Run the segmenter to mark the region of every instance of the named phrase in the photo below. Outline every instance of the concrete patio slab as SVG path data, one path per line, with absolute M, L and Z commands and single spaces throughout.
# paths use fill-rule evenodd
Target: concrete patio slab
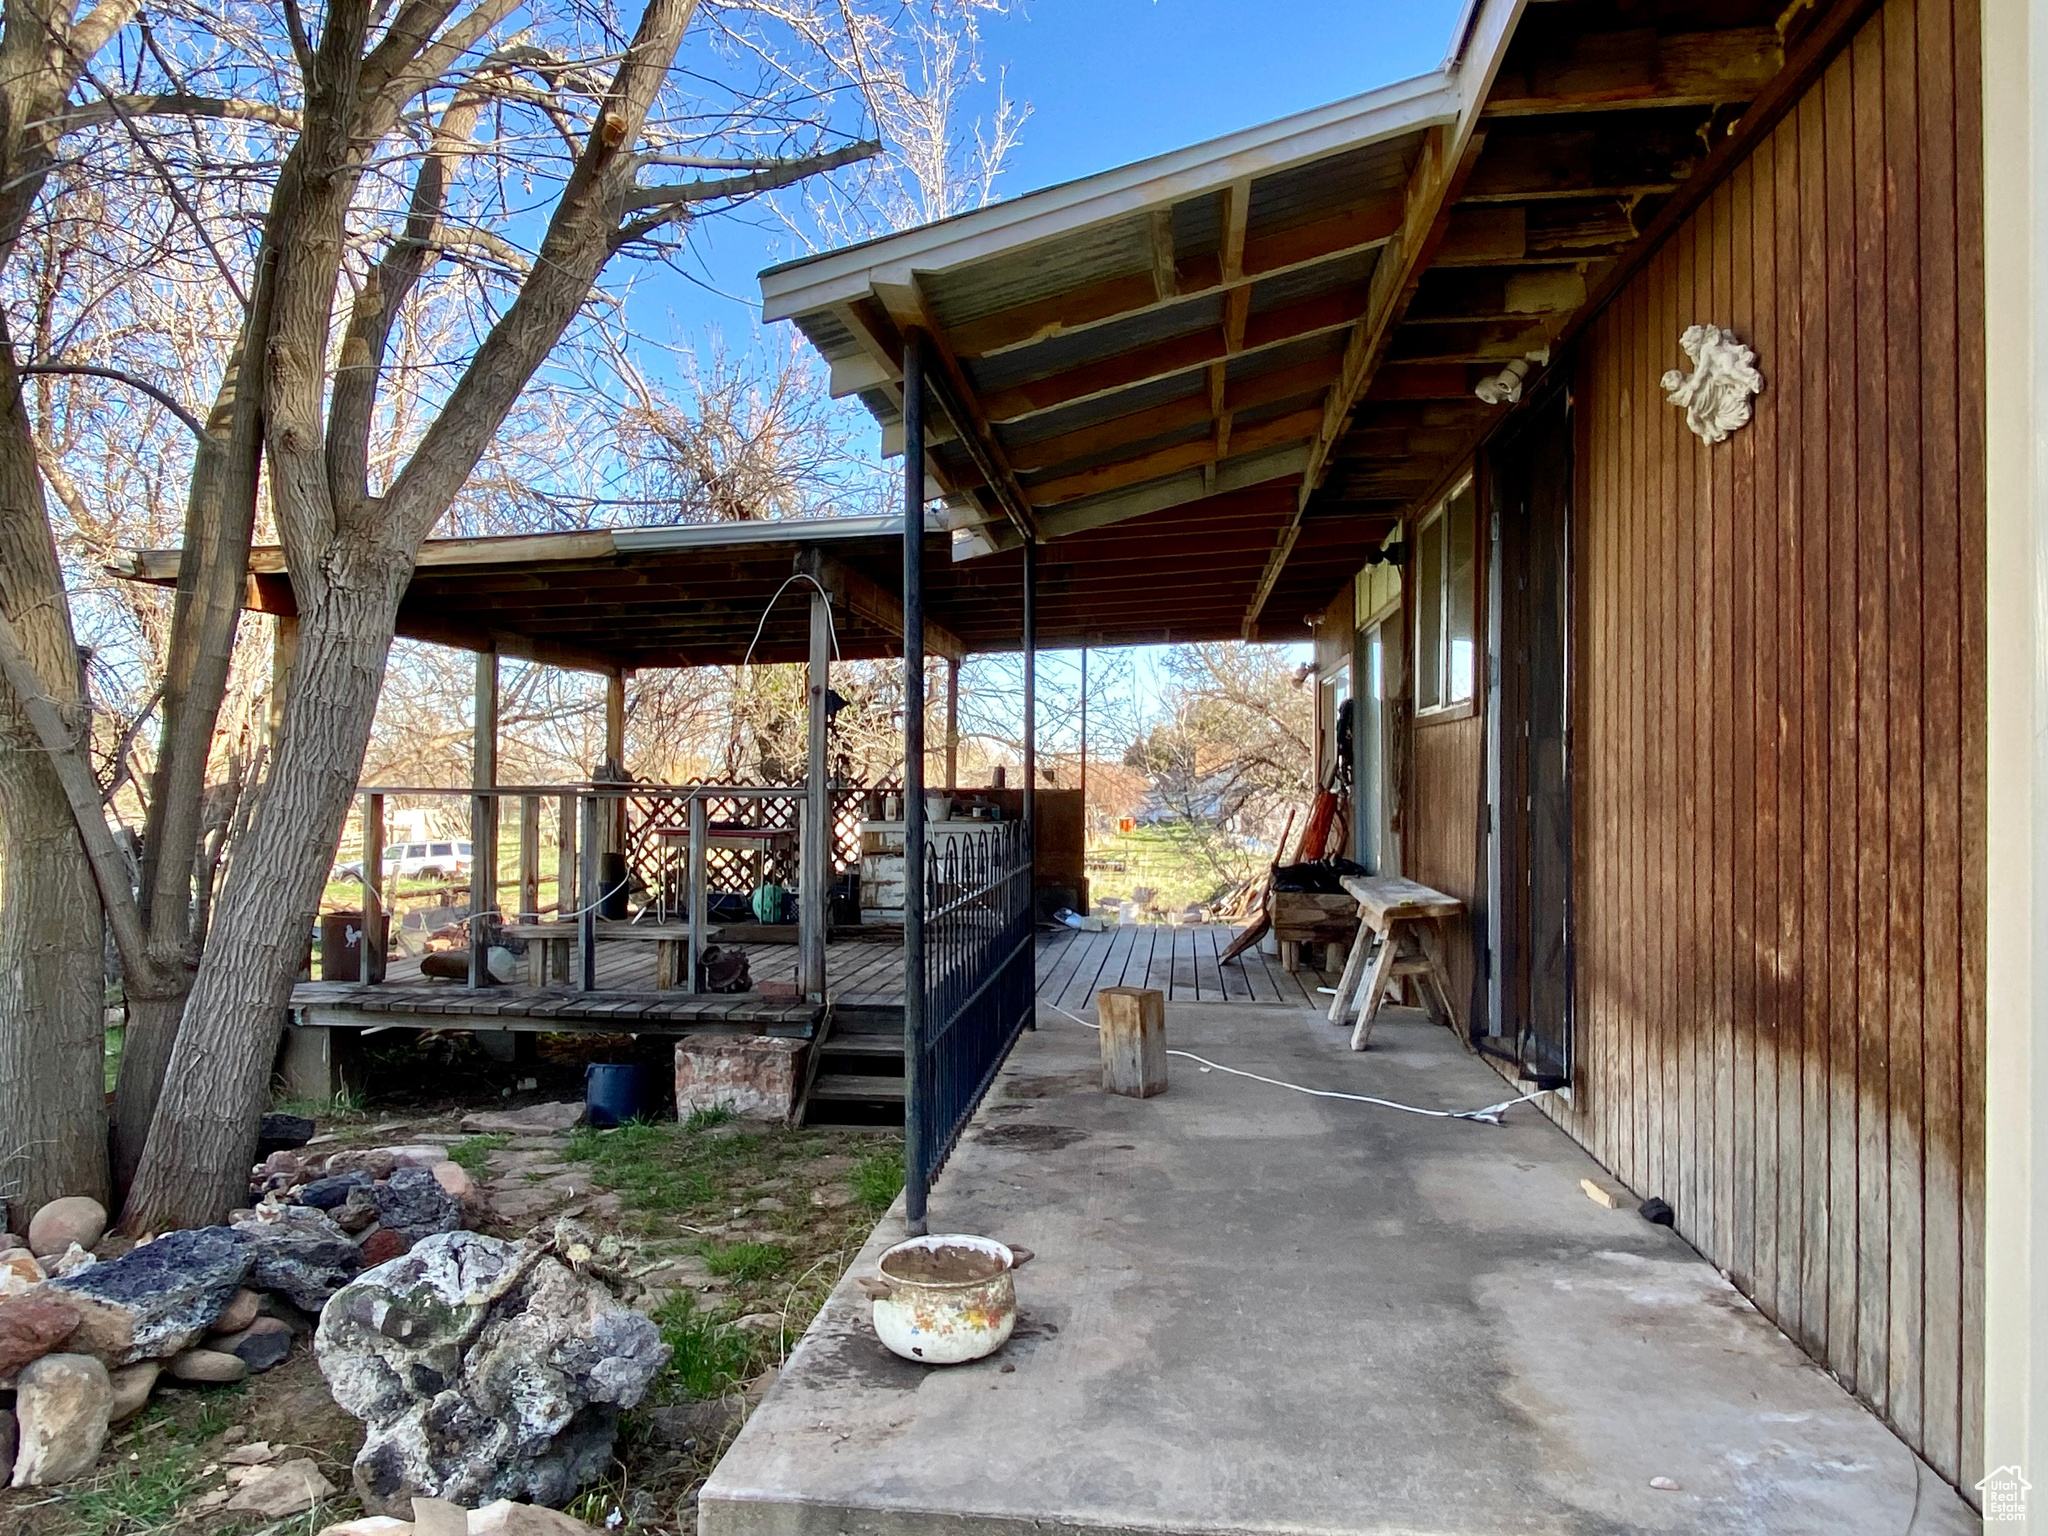
M 983 1536 L 987 1533 L 1356 1533 L 1360 1536 L 1617 1536 L 1635 1532 L 1810 1536 L 1947 1536 L 1981 1529 L 1968 1505 L 1670 1231 L 1592 1202 L 1579 1184 L 1600 1169 L 1535 1110 L 1516 1108 L 1499 1128 L 1305 1096 L 1172 1059 L 1169 1092 L 1141 1102 L 1099 1092 L 1095 1035 L 1043 1008 L 934 1191 L 931 1229 L 986 1233 L 1037 1251 L 1018 1279 L 1021 1324 L 1004 1352 L 968 1367 L 917 1367 L 884 1351 L 851 1280 L 841 1284 L 699 1497 L 702 1536 Z M 1276 1078 L 1438 1108 L 1475 1108 L 1510 1096 L 1501 1079 L 1418 1014 L 1390 1010 L 1364 1056 L 1306 1010 L 1197 1004 L 1168 1010 L 1169 1045 Z M 849 1274 L 866 1275 L 902 1226 L 892 1212 Z

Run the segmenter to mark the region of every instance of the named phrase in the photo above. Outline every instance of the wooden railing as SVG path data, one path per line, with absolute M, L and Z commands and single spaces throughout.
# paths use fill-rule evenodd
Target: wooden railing
M 491 986 L 488 953 L 507 914 L 500 903 L 507 886 L 516 891 L 510 920 L 530 925 L 548 919 L 540 899 L 549 861 L 555 877 L 554 923 L 574 923 L 579 958 L 573 977 L 584 990 L 595 989 L 599 910 L 643 895 L 637 921 L 674 929 L 687 950 L 680 980 L 687 991 L 698 991 L 713 882 L 750 891 L 761 876 L 787 886 L 802 866 L 800 851 L 808 836 L 804 787 L 724 784 L 587 783 L 470 788 L 367 786 L 361 793 L 364 934 L 361 974 L 365 982 L 380 983 L 386 974 L 386 830 L 391 802 L 467 802 L 471 865 L 468 887 L 469 986 Z M 805 995 L 821 998 L 829 891 L 803 889 L 798 892 L 799 983 Z M 835 789 L 827 874 L 856 861 L 863 789 Z M 518 844 L 510 880 L 501 877 L 499 835 L 508 802 L 516 805 Z M 553 847 L 544 849 L 544 824 L 554 820 Z M 620 858 L 608 874 L 606 855 Z

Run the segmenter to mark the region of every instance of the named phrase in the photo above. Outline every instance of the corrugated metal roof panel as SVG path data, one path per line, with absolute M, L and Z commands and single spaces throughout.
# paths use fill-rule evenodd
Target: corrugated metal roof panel
M 1361 285 L 1369 279 L 1378 259 L 1378 249 L 1370 249 L 1307 267 L 1299 268 L 1260 280 L 1253 287 L 1250 313 L 1257 315 L 1329 293 Z
M 1208 392 L 1205 370 L 1198 369 L 1146 382 L 1110 395 L 1095 397 L 995 428 L 1005 448 L 1020 448 L 1068 432 L 1080 430 L 1132 413 Z
M 1143 311 L 1081 331 L 1050 337 L 1037 343 L 966 363 L 967 370 L 976 389 L 990 392 L 1045 378 L 1154 344 L 1220 326 L 1222 319 L 1221 295 L 1214 291 L 1179 302 Z
M 1400 191 L 1406 185 L 1422 141 L 1422 134 L 1414 133 L 1276 172 L 1253 182 L 1249 218 L 1252 229 L 1261 232 L 1320 217 L 1372 193 Z
M 1106 278 L 1152 270 L 1149 218 L 1142 214 L 1074 232 L 1057 240 L 922 277 L 920 281 L 935 318 L 946 328 L 1068 292 Z

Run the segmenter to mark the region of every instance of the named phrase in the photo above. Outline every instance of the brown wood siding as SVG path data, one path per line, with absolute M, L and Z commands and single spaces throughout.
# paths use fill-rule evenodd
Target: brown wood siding
M 1887 0 L 1789 115 L 1630 283 L 1581 340 L 1575 386 L 1581 447 L 1576 530 L 1577 1088 L 1564 1123 L 1632 1187 L 1672 1202 L 1680 1231 L 1949 1478 L 1967 1488 L 1979 1474 L 1983 1042 L 1983 530 L 1977 13 L 1968 0 Z M 1713 448 L 1697 442 L 1657 386 L 1693 322 L 1721 323 L 1754 348 L 1767 383 L 1750 426 Z M 1478 736 L 1418 731 L 1413 874 L 1461 894 L 1471 886 Z
M 1446 960 L 1451 971 L 1452 995 L 1462 1024 L 1471 1024 L 1475 954 L 1473 930 L 1483 905 L 1478 830 L 1483 809 L 1484 718 L 1472 712 L 1462 718 L 1419 722 L 1413 727 L 1410 805 L 1402 846 L 1402 875 L 1466 901 L 1473 917 L 1464 924 L 1446 924 Z

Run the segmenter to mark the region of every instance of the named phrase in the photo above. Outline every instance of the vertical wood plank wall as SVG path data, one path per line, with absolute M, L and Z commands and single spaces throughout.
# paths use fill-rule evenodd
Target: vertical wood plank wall
M 1445 959 L 1451 972 L 1452 996 L 1462 1020 L 1472 1019 L 1475 955 L 1474 930 L 1484 906 L 1479 855 L 1479 819 L 1483 814 L 1485 721 L 1480 713 L 1461 718 L 1417 721 L 1412 728 L 1410 803 L 1402 847 L 1402 875 L 1467 901 L 1470 921 L 1445 925 Z
M 1578 1091 L 1565 1123 L 1634 1189 L 1672 1203 L 1679 1230 L 1947 1477 L 1966 1488 L 1980 1475 L 1984 836 L 1982 310 L 1978 48 L 1975 0 L 1887 0 L 1799 104 L 1581 338 L 1576 391 L 1583 448 L 1577 493 Z M 1657 386 L 1693 322 L 1719 322 L 1755 349 L 1766 382 L 1750 426 L 1716 447 L 1695 440 Z M 1418 736 L 1417 784 L 1430 777 Z

